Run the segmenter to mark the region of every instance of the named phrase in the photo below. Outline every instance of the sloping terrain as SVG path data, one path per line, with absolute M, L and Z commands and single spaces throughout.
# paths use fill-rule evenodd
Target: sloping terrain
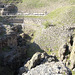
M 34 39 L 33 39 L 35 42 L 36 43 L 43 49 L 46 50 L 52 49 L 55 50 L 59 50 L 57 49 L 61 46 L 60 45 L 66 42 L 69 35 L 71 35 L 72 32 L 70 31 L 69 30 L 70 27 L 74 27 L 75 23 L 75 18 L 74 20 L 75 13 L 74 15 L 75 10 L 75 6 L 73 5 L 74 6 L 70 6 L 59 8 L 53 11 L 49 14 L 46 16 L 41 18 L 44 20 L 41 24 L 42 25 L 38 25 L 39 27 L 39 29 L 38 27 L 34 36 Z M 33 28 L 35 27 L 31 24 L 31 25 Z
M 45 13 L 48 15 L 44 16 L 17 16 L 14 18 L 22 18 L 24 19 L 24 23 L 20 26 L 22 26 L 23 34 L 25 33 L 26 34 L 24 38 L 23 36 L 24 39 L 19 38 L 19 43 L 21 46 L 23 41 L 24 46 L 26 41 L 27 54 L 26 52 L 27 55 L 26 56 L 31 58 L 31 57 L 35 52 L 39 51 L 43 50 L 41 51 L 46 51 L 49 55 L 53 55 L 53 52 L 55 56 L 59 59 L 58 55 L 59 55 L 58 53 L 59 49 L 61 53 L 62 51 L 64 55 L 64 59 L 63 60 L 68 56 L 68 61 L 69 59 L 70 54 L 69 53 L 69 57 L 67 53 L 65 50 L 66 54 L 64 54 L 63 49 L 61 51 L 60 48 L 64 43 L 64 45 L 66 44 L 71 45 L 70 41 L 75 41 L 70 37 L 75 37 L 74 34 L 75 36 L 75 0 L 47 0 L 20 0 L 21 1 L 17 0 L 1 0 L 1 2 L 8 3 L 14 3 L 18 8 L 18 12 L 29 13 Z M 0 22 L 2 22 L 3 21 L 5 17 L 0 17 Z M 71 48 L 70 52 L 73 51 L 73 55 L 70 59 L 73 59 L 74 54 L 75 55 L 73 50 Z M 75 68 L 73 65 L 74 64 L 75 64 L 74 62 L 73 64 L 71 65 Z M 75 46 L 70 46 L 73 47 Z M 3 67 L 3 69 L 2 72 L 4 69 Z M 11 18 L 13 18 L 12 16 Z M 8 26 L 10 26 L 9 24 Z M 22 35 L 21 33 L 20 35 Z M 68 50 L 67 48 L 66 50 Z M 16 32 L 16 29 L 15 30 Z
M 25 12 L 34 13 L 32 12 L 37 13 L 39 12 L 40 13 L 45 13 L 45 12 L 49 13 L 54 10 L 61 7 L 69 5 L 74 5 L 75 3 L 75 1 L 73 0 L 65 0 L 67 1 L 63 0 L 23 0 L 21 4 L 20 2 L 17 6 L 18 6 L 18 10 L 21 12 Z M 20 6 L 21 6 L 21 7 L 20 8 Z

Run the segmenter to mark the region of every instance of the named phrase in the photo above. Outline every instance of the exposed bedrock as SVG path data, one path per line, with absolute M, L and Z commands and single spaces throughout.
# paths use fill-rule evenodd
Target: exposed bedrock
M 60 75 L 58 74 L 72 75 L 71 70 L 70 72 L 70 68 L 69 70 L 62 62 L 59 62 L 55 56 L 50 56 L 45 53 L 42 53 L 38 52 L 36 53 L 32 56 L 32 58 L 23 66 L 25 67 L 21 67 L 19 71 L 19 74 L 17 75 L 36 75 L 34 74 L 39 75 L 50 75 L 57 74 Z
M 75 35 L 74 34 L 71 36 L 70 37 L 68 41 L 69 42 L 67 42 L 60 47 L 58 53 L 59 59 L 63 61 L 63 63 L 71 69 L 74 69 L 75 67 L 75 59 L 74 61 L 75 53 Z
M 5 68 L 3 67 L 7 68 L 7 67 L 11 70 L 13 71 L 11 72 L 15 72 L 13 73 L 17 72 L 18 69 L 21 65 L 22 67 L 22 65 L 26 59 L 27 58 L 26 55 L 27 50 L 26 47 L 26 39 L 25 41 L 24 36 L 26 36 L 23 32 L 22 34 L 22 29 L 21 25 L 12 26 L 6 25 L 2 25 L 1 28 L 2 29 L 6 31 L 1 31 L 1 33 L 4 32 L 6 33 L 3 33 L 0 37 L 0 61 L 1 59 L 0 63 L 0 67 Z M 1 71 L 0 73 L 3 75 L 4 69 L 2 73 Z M 9 74 L 5 71 L 7 74 L 5 75 L 7 75 Z

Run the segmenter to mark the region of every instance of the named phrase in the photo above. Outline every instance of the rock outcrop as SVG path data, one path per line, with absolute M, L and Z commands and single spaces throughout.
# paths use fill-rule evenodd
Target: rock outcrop
M 39 75 L 61 75 L 59 74 L 64 75 L 62 74 L 68 75 L 72 75 L 71 71 L 69 71 L 71 70 L 66 67 L 65 66 L 62 62 L 55 62 L 57 63 L 52 62 L 50 63 L 42 64 L 34 68 L 29 71 L 27 72 L 29 73 L 24 73 L 21 75 L 36 75 L 34 74 Z
M 65 44 L 63 44 L 60 48 L 58 52 L 58 56 L 60 57 L 60 60 L 65 60 L 63 59 L 67 58 L 70 53 L 69 47 L 67 43 Z
M 36 52 L 32 57 L 24 66 L 25 67 L 21 67 L 19 71 L 19 74 L 23 74 L 21 73 L 26 72 L 31 69 L 37 66 L 38 65 L 43 64 L 49 62 L 57 62 L 58 61 L 56 57 L 55 56 L 51 56 L 47 55 L 44 51 L 44 53 Z
M 18 9 L 17 8 L 14 4 L 6 4 L 2 6 L 1 7 L 2 11 L 1 9 L 1 13 L 2 17 L 4 15 L 14 14 L 17 13 Z
M 2 34 L 0 34 L 0 60 L 1 58 L 0 64 L 1 62 L 0 67 L 4 68 L 3 69 L 2 71 L 5 72 L 3 71 L 5 67 L 6 69 L 8 66 L 8 69 L 12 70 L 13 73 L 17 72 L 17 70 L 18 70 L 21 65 L 22 67 L 22 65 L 26 59 L 26 51 L 27 53 L 26 45 L 26 41 L 23 36 L 24 35 L 21 36 L 20 34 L 25 34 L 23 33 L 22 33 L 22 29 L 21 25 L 16 25 L 14 26 L 2 24 L 0 26 L 0 33 L 4 33 Z M 9 74 L 5 71 L 7 74 L 5 75 L 7 75 Z M 18 37 L 21 37 L 19 40 Z M 20 43 L 22 44 L 19 44 Z
M 71 60 L 70 67 L 71 69 L 75 68 L 75 36 L 73 40 L 73 45 L 70 57 L 70 62 Z
M 68 42 L 65 44 L 64 44 L 60 47 L 58 55 L 59 55 L 59 59 L 63 61 L 63 63 L 71 69 L 75 68 L 75 59 L 74 61 L 75 53 L 75 38 L 74 33 L 70 38 Z
M 8 47 L 12 47 L 10 48 L 15 47 L 17 47 L 17 34 L 13 32 L 15 31 L 11 30 L 11 27 L 6 25 L 4 25 L 0 26 L 4 28 L 0 30 L 3 30 L 0 32 L 4 32 L 3 33 L 0 38 L 0 50 L 1 52 L 4 48 Z
M 21 47 L 18 47 L 16 50 L 15 48 L 13 49 L 9 52 L 5 53 L 3 61 L 5 62 L 3 62 L 5 66 L 7 65 L 12 69 L 17 69 L 22 65 L 23 61 L 21 61 L 22 59 L 25 60 L 26 58 L 26 48 L 24 47 L 25 48 Z

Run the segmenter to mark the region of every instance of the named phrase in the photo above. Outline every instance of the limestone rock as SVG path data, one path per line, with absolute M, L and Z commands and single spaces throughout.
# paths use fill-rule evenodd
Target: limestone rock
M 63 44 L 60 48 L 58 52 L 58 56 L 60 57 L 60 60 L 64 60 L 66 57 L 70 52 L 69 50 L 69 46 L 67 44 Z
M 42 53 L 38 52 L 34 54 L 30 61 L 29 61 L 25 64 L 26 68 L 27 66 L 29 70 L 39 64 L 39 62 L 41 58 L 41 54 Z
M 28 67 L 29 71 L 32 67 L 33 68 L 42 63 L 42 64 L 48 62 L 52 62 L 52 61 L 56 62 L 57 60 L 55 56 L 51 56 L 47 55 L 44 51 L 44 53 L 36 52 L 32 57 L 32 58 L 23 66 Z
M 39 75 L 61 75 L 59 74 L 64 75 L 62 74 L 68 75 L 72 75 L 71 71 L 69 71 L 71 70 L 66 67 L 65 66 L 62 62 L 58 62 L 56 63 L 52 62 L 50 63 L 42 64 L 32 69 L 26 73 L 21 74 L 24 75 L 36 75 L 34 74 Z
M 73 47 L 71 53 L 70 58 L 71 64 L 70 62 L 71 66 L 70 67 L 71 69 L 75 67 L 75 36 L 73 42 L 74 40 L 73 45 Z
M 21 68 L 19 72 L 21 72 L 18 74 L 22 74 L 24 71 L 26 74 L 27 70 L 29 70 L 37 66 L 38 65 L 47 63 L 54 62 L 58 61 L 56 57 L 54 56 L 50 56 L 46 54 L 48 53 L 42 52 L 44 53 L 36 52 L 32 57 L 24 66 L 25 67 L 22 67 L 22 69 Z M 23 69 L 23 71 L 21 70 Z

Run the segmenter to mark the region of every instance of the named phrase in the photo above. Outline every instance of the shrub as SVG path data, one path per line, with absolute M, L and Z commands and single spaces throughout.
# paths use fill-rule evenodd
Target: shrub
M 42 24 L 46 27 L 44 28 L 48 28 L 50 26 L 50 22 L 46 21 L 45 23 Z

